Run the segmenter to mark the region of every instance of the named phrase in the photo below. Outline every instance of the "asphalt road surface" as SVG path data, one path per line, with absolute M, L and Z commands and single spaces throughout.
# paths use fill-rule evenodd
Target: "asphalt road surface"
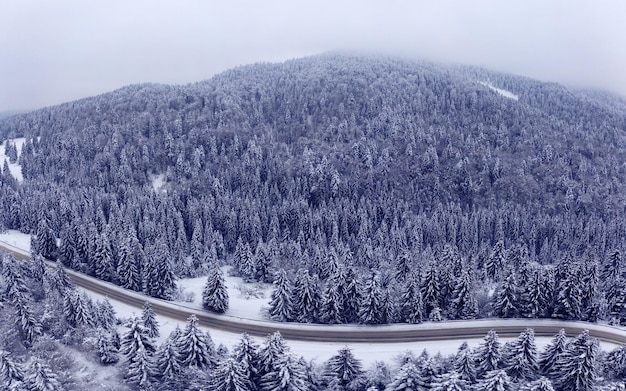
M 72 281 L 79 287 L 141 309 L 146 301 L 150 302 L 156 314 L 185 322 L 191 314 L 195 314 L 202 326 L 234 333 L 247 333 L 253 336 L 263 337 L 278 330 L 286 340 L 294 340 L 320 342 L 371 343 L 393 343 L 450 340 L 462 340 L 482 338 L 492 329 L 496 331 L 500 337 L 516 337 L 527 328 L 533 328 L 536 337 L 552 337 L 563 328 L 568 336 L 576 336 L 584 330 L 589 330 L 590 335 L 602 341 L 620 345 L 626 344 L 626 330 L 611 326 L 590 323 L 539 319 L 486 319 L 474 321 L 455 321 L 434 323 L 428 322 L 416 325 L 389 325 L 373 326 L 319 325 L 262 321 L 215 314 L 154 298 L 108 283 L 69 269 L 64 269 Z M 25 260 L 31 258 L 7 243 L 0 242 L 2 249 L 13 254 L 16 259 Z

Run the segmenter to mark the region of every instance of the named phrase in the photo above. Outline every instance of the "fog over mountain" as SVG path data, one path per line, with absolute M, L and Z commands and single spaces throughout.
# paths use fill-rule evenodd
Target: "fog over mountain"
M 604 89 L 626 95 L 626 60 L 623 21 L 626 14 L 626 5 L 620 1 L 542 1 L 504 2 L 495 0 L 463 1 L 421 1 L 395 0 L 390 3 L 351 0 L 341 1 L 292 2 L 283 0 L 256 2 L 241 0 L 221 3 L 191 0 L 180 3 L 168 1 L 95 1 L 88 4 L 75 0 L 50 2 L 3 1 L 0 5 L 0 111 L 33 109 L 102 93 L 130 84 L 149 82 L 183 84 L 205 79 L 235 66 L 257 62 L 277 61 L 334 50 L 345 50 L 401 56 L 406 58 L 477 65 L 496 70 L 579 87 Z

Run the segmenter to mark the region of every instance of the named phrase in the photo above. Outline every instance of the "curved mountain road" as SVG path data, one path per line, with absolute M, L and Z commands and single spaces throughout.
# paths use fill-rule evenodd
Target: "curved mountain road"
M 485 319 L 472 321 L 428 322 L 416 325 L 392 325 L 370 326 L 340 325 L 321 325 L 290 323 L 280 323 L 241 318 L 224 315 L 218 315 L 166 301 L 149 297 L 139 293 L 121 288 L 117 286 L 69 269 L 65 269 L 67 274 L 77 286 L 140 309 L 146 301 L 150 302 L 155 313 L 185 322 L 191 314 L 195 314 L 202 326 L 234 333 L 247 333 L 254 336 L 263 337 L 278 330 L 286 340 L 293 340 L 321 342 L 370 343 L 392 343 L 449 340 L 481 339 L 492 329 L 496 331 L 500 337 L 516 337 L 527 328 L 533 328 L 537 337 L 553 337 L 562 327 L 568 336 L 576 336 L 584 330 L 589 330 L 590 335 L 602 341 L 619 345 L 626 344 L 626 330 L 610 326 L 584 322 L 561 321 L 546 319 Z M 0 243 L 0 247 L 11 253 L 18 259 L 30 259 L 29 255 L 7 243 Z

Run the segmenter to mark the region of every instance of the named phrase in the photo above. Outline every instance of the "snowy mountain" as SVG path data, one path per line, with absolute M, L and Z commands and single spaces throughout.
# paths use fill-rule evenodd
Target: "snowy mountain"
M 626 155 L 626 105 L 623 98 L 592 91 L 573 91 L 562 86 L 471 67 L 450 66 L 388 58 L 328 54 L 275 64 L 259 64 L 236 68 L 203 82 L 182 86 L 144 84 L 0 120 L 0 135 L 8 161 L 0 177 L 0 227 L 33 234 L 33 251 L 79 271 L 158 298 L 171 299 L 177 294 L 176 279 L 210 275 L 202 300 L 206 309 L 222 312 L 229 307 L 219 266 L 229 263 L 245 281 L 276 282 L 267 316 L 276 321 L 382 324 L 494 317 L 541 317 L 626 323 L 624 245 L 626 241 Z M 507 346 L 508 358 L 485 361 L 478 370 L 480 379 L 430 373 L 427 360 L 408 359 L 386 384 L 402 383 L 406 377 L 430 377 L 430 382 L 535 384 L 550 382 L 538 378 L 536 362 L 522 368 L 511 365 L 524 347 Z M 175 348 L 164 344 L 157 354 L 138 319 L 129 321 L 125 352 L 131 384 L 142 385 L 153 356 L 170 360 Z M 243 371 L 198 333 L 192 319 L 183 334 L 208 346 L 186 346 L 205 354 L 183 364 L 188 381 L 196 372 L 208 385 L 206 370 L 224 377 Z M 60 291 L 69 328 L 81 326 L 81 295 Z M 550 353 L 560 357 L 595 357 L 597 347 L 582 334 L 569 349 Z M 279 366 L 300 384 L 307 384 L 305 365 L 281 350 Z M 353 365 L 350 352 L 340 351 L 319 383 L 329 388 L 342 365 Z M 100 336 L 101 361 L 117 357 L 107 336 Z M 281 380 L 267 368 L 267 378 L 253 380 L 271 387 Z M 283 348 L 279 337 L 268 337 L 266 352 Z M 358 364 L 352 380 L 366 382 Z M 182 362 L 158 362 L 169 371 Z M 571 381 L 550 373 L 556 385 Z M 528 344 L 533 335 L 523 335 L 518 344 Z M 169 342 L 179 345 L 184 338 L 178 335 Z M 20 182 L 11 173 L 21 168 Z M 492 334 L 484 344 L 497 344 Z

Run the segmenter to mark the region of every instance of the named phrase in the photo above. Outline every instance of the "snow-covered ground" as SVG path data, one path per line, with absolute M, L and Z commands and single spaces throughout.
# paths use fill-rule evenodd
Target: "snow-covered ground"
M 454 339 L 447 341 L 417 342 L 407 343 L 346 343 L 339 341 L 330 343 L 318 342 L 288 341 L 291 351 L 317 363 L 323 363 L 343 347 L 349 347 L 366 368 L 378 361 L 390 362 L 404 352 L 411 351 L 417 354 L 426 349 L 432 356 L 438 353 L 445 355 L 454 354 L 463 340 Z M 272 289 L 271 284 L 247 284 L 239 277 L 228 276 L 229 267 L 224 267 L 230 300 L 230 307 L 226 315 L 248 320 L 252 322 L 264 320 L 263 314 L 268 305 Z M 186 297 L 190 300 L 178 302 L 186 307 L 203 311 L 201 301 L 203 287 L 206 281 L 206 276 L 192 279 L 182 279 L 177 281 L 182 297 Z M 0 233 L 0 242 L 4 245 L 28 255 L 30 247 L 30 236 L 14 231 Z M 216 345 L 222 344 L 231 349 L 241 338 L 240 334 L 202 327 L 209 332 Z M 166 317 L 157 315 L 161 335 L 158 342 L 162 342 L 176 327 L 185 328 L 185 323 Z M 141 315 L 141 309 L 130 306 L 120 301 L 109 299 L 115 310 L 118 318 L 125 319 Z M 472 322 L 479 326 L 485 326 L 485 322 L 489 322 L 495 327 L 514 320 L 479 320 Z M 437 328 L 449 326 L 450 323 L 428 323 L 419 326 L 426 328 Z M 539 337 L 535 339 L 540 349 L 550 342 L 551 338 Z M 471 348 L 482 342 L 482 338 L 465 340 Z M 95 300 L 103 300 L 104 296 L 88 291 L 84 291 Z M 604 351 L 613 349 L 618 346 L 608 343 L 600 343 Z M 384 327 L 401 329 L 413 326 L 401 325 L 386 326 Z M 293 325 L 293 327 L 305 328 L 313 327 L 309 325 Z M 501 338 L 503 344 L 513 338 Z M 262 338 L 255 338 L 258 344 L 262 342 Z M 545 323 L 556 322 L 548 318 Z M 341 325 L 336 327 L 361 327 Z M 600 327 L 590 324 L 588 328 Z
M 519 96 L 507 90 L 501 89 L 494 86 L 487 82 L 478 82 L 481 84 L 486 86 L 500 95 L 507 98 L 517 101 L 519 98 Z
M 0 168 L 3 165 L 5 160 L 7 161 L 9 166 L 9 170 L 12 176 L 17 179 L 18 182 L 23 182 L 23 177 L 21 167 L 18 163 L 10 163 L 9 158 L 5 153 L 5 140 L 3 140 L 0 146 Z M 22 147 L 25 142 L 26 138 L 17 138 L 8 140 L 16 145 L 18 157 L 21 155 Z
M 8 230 L 5 232 L 0 232 L 0 244 L 4 245 L 14 251 L 25 254 L 30 254 L 31 239 L 31 235 L 22 233 L 18 231 L 12 230 Z
M 154 191 L 158 193 L 161 192 L 166 192 L 165 183 L 165 176 L 164 174 L 160 174 L 158 175 L 151 175 L 150 178 L 152 186 Z

